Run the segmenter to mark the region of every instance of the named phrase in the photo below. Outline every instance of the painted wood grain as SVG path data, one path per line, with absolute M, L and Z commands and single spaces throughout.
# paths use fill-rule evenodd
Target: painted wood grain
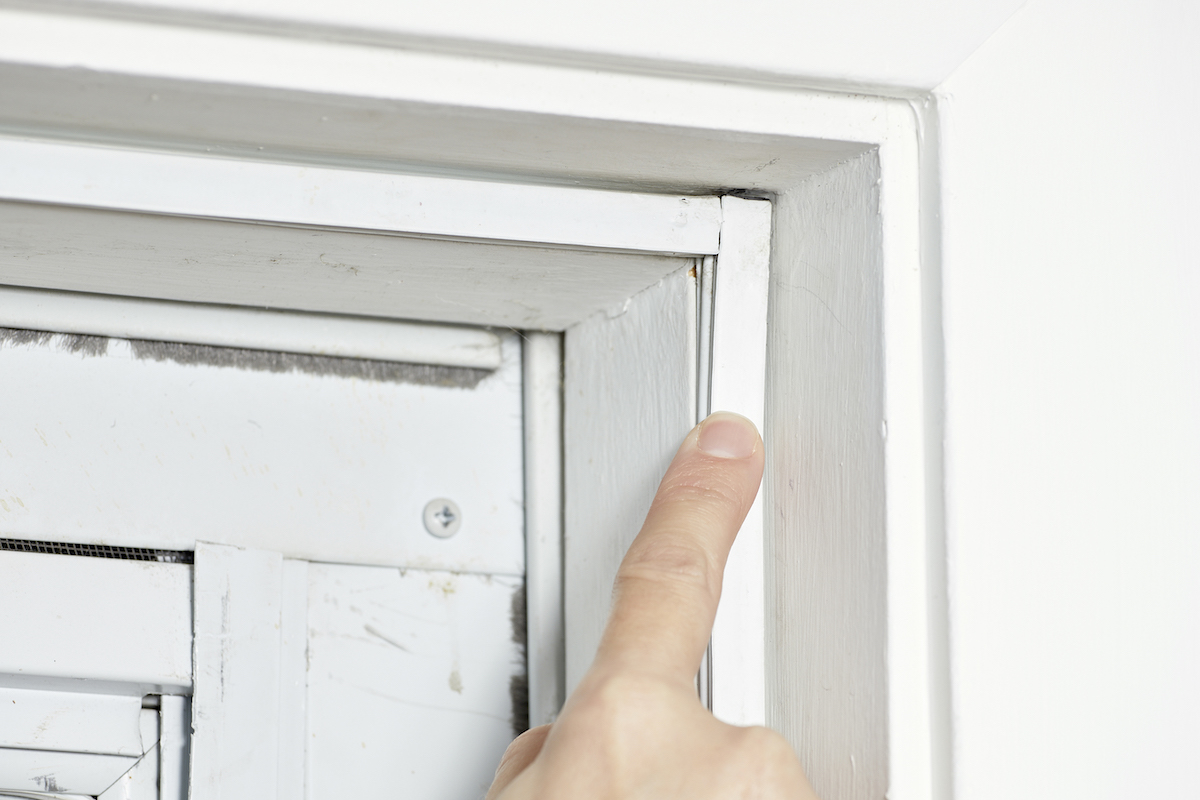
M 7 90 L 0 118 L 16 130 L 83 131 L 106 142 L 167 143 L 178 150 L 320 165 L 350 165 L 371 170 L 417 169 L 436 174 L 475 175 L 502 181 L 528 177 L 538 182 L 692 194 L 725 186 L 773 191 L 794 184 L 870 147 L 879 137 L 878 98 L 844 99 L 812 92 L 781 92 L 775 87 L 574 69 L 425 53 L 403 48 L 365 48 L 297 37 L 249 36 L 186 27 L 130 25 L 108 20 L 2 12 L 0 77 Z
M 567 691 L 574 687 L 591 663 L 607 617 L 616 569 L 642 524 L 661 477 L 684 436 L 693 427 L 696 411 L 696 282 L 689 270 L 681 270 L 609 311 L 595 315 L 565 332 L 564 430 L 565 520 L 564 565 Z
M 680 267 L 684 260 L 669 256 L 439 239 L 341 230 L 232 222 L 59 206 L 0 202 L 0 231 L 5 245 L 0 255 L 0 284 L 168 300 L 558 331 L 642 289 Z
M 795 745 L 819 795 L 836 800 L 879 800 L 888 791 L 887 574 L 885 530 L 882 259 L 877 157 L 870 153 L 804 183 L 776 200 L 777 230 L 772 257 L 769 354 L 766 501 L 771 510 L 766 537 L 768 661 L 768 720 Z

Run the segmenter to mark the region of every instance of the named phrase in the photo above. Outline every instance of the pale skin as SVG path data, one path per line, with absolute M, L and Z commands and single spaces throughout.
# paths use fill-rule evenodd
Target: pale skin
M 781 736 L 763 727 L 741 728 L 719 722 L 700 704 L 694 681 L 712 629 L 728 552 L 758 490 L 763 470 L 763 444 L 753 424 L 737 415 L 718 412 L 689 432 L 665 475 L 644 524 L 618 569 L 611 614 L 594 662 L 553 724 L 535 728 L 518 737 L 505 752 L 486 800 L 817 800 L 796 756 Z

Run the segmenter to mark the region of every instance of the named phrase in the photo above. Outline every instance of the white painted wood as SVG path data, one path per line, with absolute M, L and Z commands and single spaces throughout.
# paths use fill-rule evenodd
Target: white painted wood
M 728 80 L 752 78 L 790 83 L 887 87 L 896 93 L 932 89 L 981 44 L 1021 5 L 1015 0 L 986 0 L 963 7 L 940 0 L 921 0 L 899 7 L 877 0 L 854 0 L 832 6 L 812 0 L 774 0 L 754 6 L 754 14 L 732 14 L 719 4 L 663 0 L 648 4 L 622 0 L 597 8 L 566 9 L 527 2 L 514 3 L 502 11 L 489 4 L 463 0 L 402 10 L 390 4 L 364 1 L 335 4 L 273 0 L 120 0 L 114 3 L 86 0 L 72 5 L 104 13 L 205 24 L 244 30 L 268 30 L 436 50 L 465 51 L 492 57 L 563 63 L 593 69 L 687 72 Z M 637 26 L 622 23 L 637 18 Z
M 148 346 L 140 352 L 124 341 L 91 342 L 107 354 L 88 357 L 66 339 L 0 344 L 1 459 L 20 468 L 4 467 L 5 482 L 0 492 L 0 528 L 9 536 L 190 550 L 198 539 L 273 550 L 289 556 L 332 561 L 420 566 L 519 575 L 524 571 L 520 344 L 515 333 L 503 336 L 504 366 L 495 373 L 409 371 L 396 373 L 402 382 L 265 370 L 273 362 L 235 357 L 230 367 L 153 360 L 189 354 Z M 460 533 L 446 540 L 430 536 L 421 521 L 424 504 L 436 497 L 454 498 L 465 516 Z M 113 603 L 123 610 L 97 630 L 111 629 L 119 618 L 143 619 L 136 597 L 102 599 L 97 608 Z M 12 594 L 13 603 L 38 594 L 37 584 L 12 583 L 30 594 Z M 108 652 L 94 662 L 121 668 L 120 655 Z M 473 388 L 437 385 L 458 380 L 477 383 Z M 133 622 L 125 638 L 132 639 L 141 628 Z M 119 573 L 154 567 L 111 567 Z M 45 586 L 58 583 L 49 566 Z M 189 667 L 175 681 L 188 685 Z M 55 609 L 69 599 L 47 598 Z M 67 615 L 49 629 L 70 625 Z M 0 668 L 9 655 L 0 651 Z
M 720 231 L 720 207 L 717 198 L 666 196 L 322 168 L 37 141 L 0 137 L 0 199 L 177 215 L 392 232 L 684 254 L 715 253 Z
M 59 750 L 128 756 L 140 756 L 144 751 L 140 730 L 141 696 L 137 694 L 120 695 L 9 688 L 0 687 L 0 747 L 46 750 Z M 9 642 L 8 647 L 20 647 L 21 643 Z
M 403 162 L 496 175 L 684 192 L 731 186 L 826 199 L 806 203 L 819 222 L 871 191 L 866 181 L 878 179 L 880 236 L 864 243 L 854 226 L 834 225 L 813 239 L 804 213 L 779 214 L 775 237 L 777 286 L 790 300 L 772 306 L 790 338 L 772 332 L 768 363 L 771 386 L 789 384 L 791 400 L 778 406 L 782 415 L 809 408 L 820 423 L 806 440 L 782 435 L 778 449 L 768 440 L 768 474 L 795 477 L 826 530 L 854 530 L 862 515 L 903 493 L 902 507 L 886 514 L 887 548 L 902 540 L 905 555 L 888 566 L 898 572 L 928 557 L 927 530 L 913 499 L 929 497 L 916 487 L 924 478 L 924 444 L 907 434 L 885 441 L 885 480 L 875 480 L 874 461 L 827 451 L 817 467 L 798 457 L 813 441 L 857 442 L 863 395 L 911 398 L 926 378 L 909 357 L 908 336 L 921 329 L 920 305 L 907 290 L 884 292 L 879 300 L 889 330 L 904 333 L 883 351 L 884 369 L 858 372 L 863 392 L 850 394 L 852 373 L 812 344 L 832 322 L 821 316 L 820 329 L 805 327 L 825 281 L 841 287 L 842 272 L 821 275 L 805 265 L 854 258 L 866 283 L 923 273 L 915 214 L 919 195 L 916 117 L 907 103 L 732 81 L 708 81 L 632 71 L 593 70 L 382 47 L 42 15 L 10 16 L 2 48 L 8 93 L 3 117 L 13 126 L 220 150 L 254 158 L 260 145 L 274 157 L 383 166 Z M 929 796 L 932 784 L 931 728 L 919 709 L 929 707 L 930 672 L 912 669 L 930 649 L 929 608 L 943 597 L 933 570 L 887 587 L 887 696 L 880 697 L 875 673 L 848 674 L 855 697 L 872 697 L 887 706 L 890 795 L 896 800 Z M 857 751 L 838 721 L 859 719 L 852 700 L 841 717 L 833 707 L 850 695 L 834 692 L 817 717 L 804 721 L 810 700 L 769 698 L 779 724 L 794 738 L 819 785 L 830 787 Z M 824 620 L 850 620 L 855 631 L 884 629 L 864 621 L 859 596 L 830 592 L 831 602 L 790 608 L 798 626 L 819 630 Z M 878 315 L 839 313 L 847 341 L 882 347 Z M 769 505 L 767 543 L 794 534 L 792 509 L 782 502 Z M 923 428 L 907 400 L 887 409 L 889 427 Z M 821 736 L 830 725 L 830 755 L 818 763 L 797 737 Z M 833 169 L 866 153 L 878 163 L 877 171 Z M 769 409 L 766 428 L 802 425 Z M 773 643 L 769 669 L 790 668 L 794 659 L 777 654 Z M 801 365 L 812 362 L 823 367 L 800 383 Z M 607 604 L 607 586 L 592 601 Z M 405 137 L 378 134 L 403 129 Z
M 925 540 L 924 556 L 925 602 L 909 605 L 913 613 L 924 611 L 927 646 L 928 725 L 929 735 L 927 777 L 916 776 L 915 780 L 927 783 L 927 795 L 935 800 L 951 800 L 954 794 L 954 756 L 947 557 L 945 487 L 945 427 L 946 367 L 943 328 L 942 220 L 940 155 L 941 151 L 941 127 L 936 105 L 931 98 L 913 105 L 918 121 L 920 260 L 922 337 L 923 403 L 924 424 L 920 433 L 924 438 Z M 892 724 L 897 731 L 906 723 L 903 714 Z M 905 755 L 915 759 L 921 756 L 919 749 Z M 892 772 L 902 779 L 903 767 Z M 892 685 L 899 683 L 899 676 L 891 678 Z
M 97 796 L 97 800 L 160 800 L 160 788 L 159 783 L 160 763 L 158 743 L 160 738 L 160 725 L 159 710 L 151 708 L 145 708 L 140 711 L 141 736 L 146 748 L 145 752 L 130 769 L 102 793 Z
M 176 695 L 164 695 L 159 698 L 160 729 L 159 752 L 159 800 L 187 800 L 189 784 L 188 778 L 190 757 L 191 718 L 189 697 Z
M 567 691 L 573 688 L 590 665 L 606 621 L 616 569 L 643 522 L 661 477 L 684 435 L 693 427 L 696 414 L 697 305 L 694 269 L 681 270 L 606 313 L 596 315 L 566 331 L 564 399 L 565 505 L 564 577 Z
M 499 368 L 501 361 L 499 336 L 489 331 L 458 326 L 444 326 L 315 314 L 303 314 L 30 289 L 0 287 L 0 327 L 210 345 L 326 356 L 489 369 Z
M 524 328 L 558 330 L 622 299 L 678 268 L 685 260 L 667 256 L 445 240 L 330 229 L 311 229 L 0 201 L 0 227 L 7 241 L 0 253 L 0 282 L 13 285 L 206 303 Z M 290 345 L 295 339 L 275 340 L 274 344 Z M 351 332 L 341 325 L 337 335 Z
M 192 736 L 190 746 L 190 799 L 195 800 L 266 800 L 277 797 L 278 775 L 281 636 L 282 557 L 277 553 L 198 542 L 195 553 L 195 673 L 192 700 Z
M 948 612 L 941 492 L 931 491 L 930 482 L 940 480 L 941 438 L 938 424 L 945 397 L 939 380 L 941 327 L 932 323 L 939 309 L 927 296 L 941 285 L 935 258 L 924 247 L 922 232 L 932 225 L 922 217 L 939 213 L 935 206 L 922 205 L 918 191 L 929 177 L 928 154 L 920 156 L 916 136 L 894 142 L 881 158 L 889 167 L 878 167 L 881 250 L 883 383 L 884 494 L 886 506 L 887 588 L 886 605 L 889 790 L 899 797 L 933 797 L 950 800 L 953 751 L 947 732 L 951 723 L 948 696 L 948 627 L 938 624 Z
M 715 270 L 715 289 L 712 301 L 711 364 L 709 402 L 712 411 L 733 411 L 750 419 L 762 431 L 764 427 L 769 269 L 771 249 L 771 203 L 724 196 L 722 203 L 723 222 L 720 253 Z M 764 508 L 760 491 L 739 532 L 726 563 L 720 601 L 714 623 L 710 653 L 711 709 L 718 719 L 737 725 L 766 725 L 766 674 L 763 524 Z
M 144 692 L 182 691 L 191 686 L 191 568 L 187 565 L 0 551 L 0 608 L 15 610 L 0 617 L 0 684 L 17 688 L 72 688 L 87 692 L 89 686 L 139 695 Z M 59 587 L 61 591 L 47 591 L 47 587 Z
M 773 510 L 766 542 L 768 642 L 773 656 L 768 661 L 768 722 L 783 731 L 797 748 L 818 793 L 825 797 L 875 799 L 889 791 L 888 702 L 887 509 L 883 490 L 885 483 L 883 307 L 877 158 L 867 155 L 775 201 L 777 232 L 772 256 L 768 400 L 766 501 Z
M 394 796 L 441 800 L 482 797 L 506 746 L 513 737 L 513 681 L 524 673 L 520 648 L 513 635 L 513 603 L 520 600 L 520 578 L 384 568 L 312 564 L 309 568 L 309 797 L 315 800 Z
M 565 698 L 565 666 L 563 604 L 563 458 L 562 408 L 563 388 L 562 336 L 557 334 L 529 333 L 523 337 L 525 472 L 525 527 L 526 549 L 527 649 L 530 726 L 553 722 Z
M 308 693 L 308 609 L 309 593 L 308 562 L 285 558 L 282 566 L 281 599 L 279 710 L 279 741 L 277 789 L 278 797 L 302 800 L 306 795 L 308 723 L 307 703 Z
M 879 142 L 895 119 L 878 113 L 888 102 L 733 82 L 683 79 L 623 71 L 590 70 L 333 42 L 326 38 L 289 38 L 8 10 L 2 13 L 0 56 L 17 71 L 5 116 L 24 127 L 78 129 L 152 140 L 188 142 L 193 149 L 335 161 L 362 157 L 373 164 L 411 163 L 490 172 L 494 175 L 528 174 L 559 182 L 603 182 L 613 186 L 782 188 L 791 185 Z
M 0 748 L 0 794 L 6 789 L 29 792 L 44 792 L 95 796 L 100 794 L 122 777 L 139 759 L 135 756 L 120 756 L 83 753 Z

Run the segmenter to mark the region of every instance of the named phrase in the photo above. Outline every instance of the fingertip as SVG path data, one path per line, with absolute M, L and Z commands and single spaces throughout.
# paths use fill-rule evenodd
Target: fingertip
M 726 459 L 743 459 L 754 455 L 761 441 L 758 430 L 752 421 L 742 415 L 725 411 L 719 411 L 713 413 L 700 423 L 697 438 L 697 447 L 709 455 Z

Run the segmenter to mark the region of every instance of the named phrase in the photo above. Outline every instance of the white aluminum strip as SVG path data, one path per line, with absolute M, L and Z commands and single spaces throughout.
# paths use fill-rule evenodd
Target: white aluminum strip
M 197 542 L 195 553 L 195 685 L 192 702 L 191 800 L 274 800 L 277 795 L 279 731 L 282 558 L 278 553 Z
M 188 800 L 189 748 L 191 729 L 190 701 L 188 697 L 163 695 L 160 699 L 159 782 L 159 800 Z
M 0 198 L 15 200 L 200 217 L 580 246 L 665 253 L 714 254 L 719 243 L 720 207 L 718 199 L 502 183 L 336 169 L 7 138 L 0 138 Z
M 116 683 L 139 693 L 186 690 L 191 684 L 192 652 L 191 611 L 191 566 L 178 564 L 6 551 L 0 553 L 0 608 L 9 610 L 0 616 L 0 684 L 24 688 L 87 688 Z
M 0 687 L 0 747 L 69 751 L 138 757 L 144 752 L 139 729 L 139 718 L 142 710 L 140 694 L 119 695 Z
M 562 569 L 563 542 L 562 537 L 562 338 L 560 334 L 528 333 L 524 339 L 523 359 L 524 381 L 525 492 L 527 616 L 527 652 L 530 726 L 553 722 L 564 701 L 565 680 Z
M 722 199 L 723 214 L 722 247 L 716 269 L 713 320 L 711 386 L 711 410 L 736 412 L 752 420 L 762 430 L 764 418 L 768 284 L 772 208 L 769 202 L 726 197 Z M 721 720 L 737 725 L 762 725 L 766 723 L 766 671 L 762 495 L 760 491 L 739 533 L 726 564 L 722 595 L 715 620 L 711 646 L 711 692 L 713 713 Z
M 489 369 L 501 366 L 500 337 L 489 331 L 477 328 L 308 313 L 276 311 L 0 286 L 0 327 L 16 328 L 273 351 L 314 355 Z
M 281 633 L 279 707 L 278 796 L 287 800 L 303 800 L 306 796 L 306 780 L 308 665 L 308 636 L 309 562 L 295 559 L 284 559 L 283 564 L 281 610 Z

